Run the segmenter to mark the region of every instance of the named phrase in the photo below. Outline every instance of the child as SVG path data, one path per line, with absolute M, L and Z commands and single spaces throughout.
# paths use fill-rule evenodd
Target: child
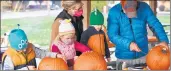
M 82 19 L 83 21 L 83 17 L 82 13 L 83 15 L 83 10 L 82 8 L 83 4 L 81 0 L 61 0 L 61 4 L 63 8 L 62 12 L 59 13 L 54 22 L 52 25 L 51 38 L 50 47 L 51 47 L 53 42 L 54 42 L 55 39 L 58 34 L 59 30 L 59 24 L 60 26 L 59 20 L 66 19 L 71 19 L 71 22 L 75 29 L 76 40 L 79 42 L 80 42 L 81 35 L 83 31 L 83 24 Z M 78 51 L 77 50 L 76 54 L 79 55 L 82 53 Z
M 22 29 L 13 29 L 10 33 L 8 37 L 9 43 L 10 43 L 10 47 L 8 47 L 8 48 L 4 53 L 2 59 L 2 70 L 36 70 L 37 66 L 36 68 L 36 62 L 35 58 L 37 57 L 39 58 L 50 57 L 54 58 L 58 57 L 62 58 L 62 55 L 56 53 L 50 52 L 48 52 L 44 50 L 42 50 L 36 47 L 31 43 L 29 43 L 27 37 L 25 33 Z
M 76 39 L 79 43 L 81 36 L 81 35 L 83 31 L 83 25 L 82 21 L 83 19 L 82 13 L 83 15 L 83 8 L 82 10 L 83 2 L 82 4 L 81 0 L 62 0 L 61 3 L 62 7 L 64 8 L 62 12 L 60 12 L 58 16 L 56 18 L 53 24 L 52 25 L 51 40 L 50 46 L 51 45 L 52 45 L 53 42 L 58 34 L 59 30 L 59 26 L 60 24 L 59 20 L 66 19 L 71 19 L 71 23 L 72 23 L 75 29 Z
M 95 9 L 96 10 L 92 12 L 90 16 L 90 23 L 91 27 L 90 25 L 89 28 L 82 33 L 80 42 L 86 45 L 94 51 L 98 52 L 98 53 L 103 55 L 106 56 L 108 63 L 110 60 L 110 54 L 109 50 L 105 36 L 105 34 L 103 30 L 101 30 L 102 26 L 104 22 L 104 18 L 102 14 L 99 10 Z
M 76 41 L 75 34 L 75 30 L 71 22 L 69 21 L 71 20 L 66 19 L 64 20 L 60 20 L 58 21 L 62 24 L 59 25 L 59 33 L 54 42 L 52 45 L 51 50 L 52 52 L 56 52 L 61 54 L 65 56 L 67 61 L 68 66 L 72 68 L 73 64 L 74 64 L 73 61 L 74 63 L 74 58 L 76 55 L 76 50 L 81 52 L 85 52 L 90 50 L 89 48 L 82 44 Z

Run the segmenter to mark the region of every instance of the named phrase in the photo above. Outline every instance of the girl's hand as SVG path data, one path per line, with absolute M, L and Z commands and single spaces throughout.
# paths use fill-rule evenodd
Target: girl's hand
M 29 70 L 36 70 L 35 66 L 27 66 Z
M 93 52 L 91 51 L 86 51 L 86 53 L 89 52 Z
M 57 58 L 62 58 L 66 63 L 66 57 L 65 56 L 61 54 L 57 54 Z
M 74 59 L 74 61 L 79 57 L 77 56 L 75 56 Z

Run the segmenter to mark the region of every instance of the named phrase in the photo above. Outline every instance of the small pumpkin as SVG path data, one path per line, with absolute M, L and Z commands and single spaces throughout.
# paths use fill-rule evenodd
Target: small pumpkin
M 81 54 L 76 60 L 74 66 L 74 70 L 107 70 L 107 65 L 105 60 L 104 57 L 96 52 L 90 51 L 92 52 L 86 52 Z
M 68 67 L 66 63 L 63 59 L 59 58 L 54 58 L 46 57 L 42 59 L 38 67 L 38 70 L 68 70 Z
M 166 49 L 167 48 L 161 45 L 159 45 L 154 47 L 149 51 L 149 52 L 146 57 L 146 63 L 149 69 L 152 70 L 168 70 L 170 65 L 170 50 Z
M 109 48 L 111 48 L 115 46 L 111 41 L 110 43 L 110 40 L 107 34 L 107 30 L 105 26 L 103 25 L 102 24 L 102 29 L 105 33 L 107 43 Z

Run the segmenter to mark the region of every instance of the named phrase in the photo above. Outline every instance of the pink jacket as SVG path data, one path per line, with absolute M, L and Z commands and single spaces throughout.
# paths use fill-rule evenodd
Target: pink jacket
M 89 51 L 91 50 L 86 46 L 85 45 L 80 43 L 76 41 L 75 43 L 75 47 L 76 51 L 84 52 Z M 53 44 L 51 48 L 52 53 L 53 52 L 57 52 L 61 54 L 61 53 L 57 46 Z

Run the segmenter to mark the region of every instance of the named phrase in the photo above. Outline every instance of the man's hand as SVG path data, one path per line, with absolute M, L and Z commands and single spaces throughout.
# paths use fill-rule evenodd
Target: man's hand
M 36 70 L 35 66 L 26 66 L 30 69 L 28 70 Z
M 130 50 L 133 51 L 140 52 L 141 51 L 139 47 L 138 47 L 136 43 L 132 42 L 130 45 Z
M 165 49 L 169 49 L 169 47 L 167 43 L 166 42 L 162 42 L 157 45 L 161 45 L 165 47 L 167 48 Z

